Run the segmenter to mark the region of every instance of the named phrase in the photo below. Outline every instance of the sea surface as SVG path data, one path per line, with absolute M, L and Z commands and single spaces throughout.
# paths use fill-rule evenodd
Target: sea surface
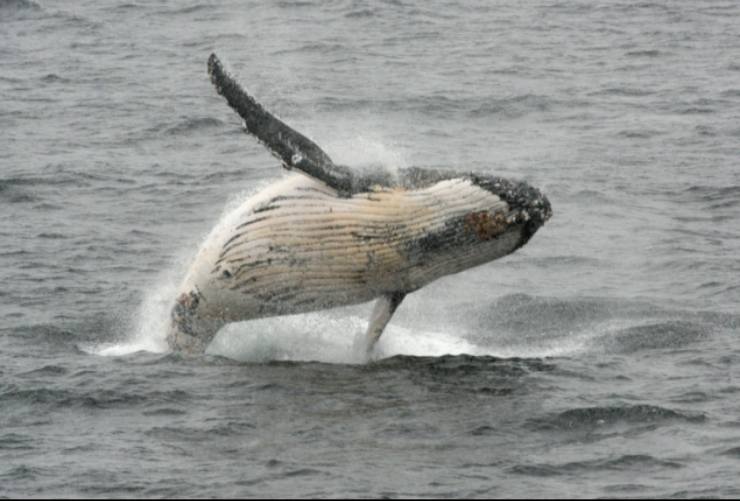
M 0 497 L 739 497 L 740 486 L 740 3 L 733 0 L 272 1 L 0 0 Z M 353 357 L 353 343 L 366 327 L 371 305 L 234 324 L 220 332 L 205 356 L 188 358 L 168 352 L 164 340 L 169 308 L 192 257 L 211 228 L 235 205 L 284 175 L 277 160 L 241 129 L 239 119 L 216 93 L 206 75 L 206 60 L 214 50 L 264 106 L 316 141 L 338 162 L 358 166 L 455 168 L 526 180 L 548 195 L 555 214 L 527 245 L 511 256 L 436 282 L 408 296 L 382 337 L 373 362 Z

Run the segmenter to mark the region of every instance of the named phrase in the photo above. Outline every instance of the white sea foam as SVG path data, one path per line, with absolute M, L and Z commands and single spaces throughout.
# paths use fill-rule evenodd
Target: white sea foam
M 233 324 L 223 330 L 208 349 L 208 353 L 220 355 L 243 361 L 260 362 L 275 360 L 288 361 L 317 361 L 331 363 L 362 363 L 368 360 L 364 353 L 364 336 L 367 326 L 367 319 L 354 315 L 336 317 L 326 311 L 307 314 L 268 318 Z M 411 329 L 390 324 L 377 344 L 372 358 L 383 358 L 399 354 L 423 356 L 437 356 L 445 354 L 476 353 L 480 349 L 462 338 L 451 334 Z
M 307 314 L 267 318 L 232 324 L 223 329 L 208 349 L 207 353 L 250 362 L 285 361 L 317 361 L 329 363 L 365 363 L 368 359 L 364 352 L 364 337 L 367 326 L 367 319 L 356 315 L 337 316 L 334 312 L 316 312 Z M 370 359 L 380 359 L 399 355 L 422 356 L 435 356 L 468 354 L 475 356 L 492 356 L 504 358 L 518 357 L 527 358 L 571 355 L 582 351 L 588 347 L 591 334 L 587 333 L 543 343 L 498 343 L 494 335 L 484 344 L 476 344 L 469 339 L 469 333 L 462 328 L 450 330 L 448 328 L 435 330 L 397 325 L 390 323 L 375 348 Z

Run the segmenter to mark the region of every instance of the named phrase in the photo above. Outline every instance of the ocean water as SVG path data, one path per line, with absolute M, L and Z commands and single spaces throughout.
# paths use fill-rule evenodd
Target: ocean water
M 284 497 L 740 497 L 740 18 L 740 3 L 732 1 L 420 1 L 87 1 L 0 0 L 0 495 L 18 497 Z M 197 246 L 228 209 L 283 175 L 275 158 L 240 129 L 240 120 L 214 91 L 206 74 L 206 59 L 214 50 L 261 102 L 345 164 L 460 168 L 526 180 L 549 195 L 555 215 L 526 246 L 507 258 L 438 281 L 406 298 L 381 340 L 375 362 L 365 363 L 352 357 L 354 339 L 364 331 L 371 305 L 235 324 L 222 330 L 205 357 L 186 358 L 167 352 L 163 339 L 169 305 Z

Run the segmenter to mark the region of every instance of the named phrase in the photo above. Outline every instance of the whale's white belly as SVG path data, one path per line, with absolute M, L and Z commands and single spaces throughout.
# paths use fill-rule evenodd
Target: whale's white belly
M 292 175 L 252 197 L 225 218 L 206 239 L 181 288 L 182 293 L 197 290 L 202 302 L 198 315 L 218 317 L 229 321 L 300 312 L 364 302 L 391 291 L 412 291 L 437 278 L 490 260 L 500 246 L 500 255 L 509 253 L 518 235 L 501 235 L 488 252 L 459 246 L 456 253 L 425 253 L 416 248 L 428 235 L 445 235 L 445 224 L 477 212 L 482 207 L 500 209 L 500 214 L 506 215 L 509 206 L 495 195 L 463 179 L 445 180 L 421 190 L 380 188 L 343 199 L 324 184 L 302 175 Z M 453 228 L 449 238 L 482 238 L 480 228 L 473 225 L 466 229 Z

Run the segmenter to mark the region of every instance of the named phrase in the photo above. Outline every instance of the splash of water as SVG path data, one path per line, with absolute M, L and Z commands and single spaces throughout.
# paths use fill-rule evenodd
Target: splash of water
M 159 275 L 151 288 L 145 292 L 143 299 L 129 322 L 128 335 L 125 339 L 115 342 L 101 344 L 82 349 L 90 353 L 103 356 L 122 356 L 141 351 L 162 353 L 168 350 L 165 338 L 169 325 L 170 313 L 183 271 L 190 260 L 183 256 L 175 260 L 170 268 Z
M 400 168 L 409 166 L 405 156 L 398 148 L 389 145 L 388 141 L 380 135 L 371 132 L 367 132 L 344 140 L 340 139 L 328 143 L 327 148 L 331 153 L 336 162 L 354 167 L 359 166 L 372 166 L 389 170 L 393 172 Z
M 330 363 L 354 364 L 367 362 L 368 358 L 364 351 L 364 339 L 368 319 L 355 315 L 336 316 L 336 312 L 323 312 L 267 318 L 232 324 L 221 331 L 206 352 L 246 362 L 291 361 L 316 361 Z M 551 342 L 502 343 L 493 334 L 489 342 L 478 344 L 471 341 L 469 334 L 464 327 L 451 328 L 447 327 L 444 331 L 398 325 L 390 323 L 378 342 L 370 359 L 381 359 L 397 355 L 426 356 L 461 355 L 536 358 L 571 355 L 587 349 L 592 336 L 598 333 L 587 332 L 565 339 L 560 338 Z
M 284 361 L 314 361 L 352 364 L 365 363 L 368 359 L 364 351 L 364 337 L 368 320 L 354 315 L 335 317 L 329 312 L 316 312 L 305 314 L 260 319 L 230 325 L 219 334 L 206 352 L 211 354 L 224 356 L 238 360 L 251 362 Z M 378 359 L 400 354 L 423 356 L 435 356 L 466 353 L 476 354 L 482 350 L 461 337 L 453 334 L 412 329 L 393 325 L 389 325 L 375 348 L 372 359 Z

